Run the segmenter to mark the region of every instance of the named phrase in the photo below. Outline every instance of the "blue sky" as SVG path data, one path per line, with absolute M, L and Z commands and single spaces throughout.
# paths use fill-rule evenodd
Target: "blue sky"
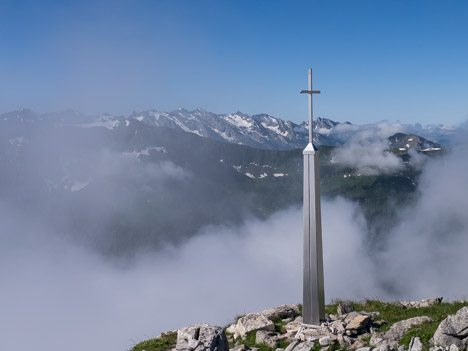
M 428 124 L 455 124 L 468 120 L 468 1 L 241 1 L 216 0 L 104 1 L 1 1 L 0 5 L 0 113 L 26 106 L 40 112 L 72 108 L 87 113 L 127 114 L 135 110 L 155 109 L 165 111 L 181 107 L 192 109 L 199 107 L 218 113 L 241 111 L 249 114 L 266 113 L 297 122 L 307 119 L 307 99 L 298 91 L 307 88 L 307 68 L 312 67 L 314 71 L 314 87 L 323 93 L 314 99 L 315 115 L 356 123 L 370 123 L 383 120 Z

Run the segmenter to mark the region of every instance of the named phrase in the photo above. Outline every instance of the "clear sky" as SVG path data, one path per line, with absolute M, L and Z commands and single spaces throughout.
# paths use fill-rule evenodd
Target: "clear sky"
M 218 113 L 241 111 L 249 114 L 266 113 L 297 122 L 307 119 L 307 98 L 298 91 L 307 88 L 307 67 L 314 69 L 314 88 L 323 91 L 314 101 L 316 115 L 356 123 L 370 123 L 385 119 L 390 121 L 454 124 L 468 120 L 468 1 L 358 1 L 230 0 L 76 1 L 19 1 L 1 0 L 0 5 L 0 113 L 26 106 L 40 113 L 71 108 L 87 113 L 127 114 L 135 110 L 155 109 L 165 111 L 181 107 L 192 109 L 199 107 Z

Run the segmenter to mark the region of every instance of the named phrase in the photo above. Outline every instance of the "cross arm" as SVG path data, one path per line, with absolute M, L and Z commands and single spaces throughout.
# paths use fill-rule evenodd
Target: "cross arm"
M 320 91 L 308 90 L 301 90 L 300 93 L 305 94 L 303 93 L 308 94 L 318 94 L 322 93 Z

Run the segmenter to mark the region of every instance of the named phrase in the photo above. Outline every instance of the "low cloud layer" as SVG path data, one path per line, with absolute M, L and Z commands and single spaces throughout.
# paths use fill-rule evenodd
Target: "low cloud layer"
M 389 149 L 388 141 L 384 140 L 374 140 L 370 141 L 366 140 L 360 141 L 354 140 L 346 145 L 336 149 L 333 161 L 347 167 L 354 168 L 359 173 L 365 175 L 391 174 L 402 170 L 405 166 L 402 159 L 392 153 Z
M 299 207 L 273 214 L 268 220 L 249 219 L 236 226 L 212 226 L 203 228 L 197 235 L 177 247 L 167 246 L 163 249 L 142 251 L 132 258 L 115 260 L 79 245 L 68 237 L 40 222 L 28 221 L 25 213 L 19 212 L 7 203 L 0 203 L 0 219 L 2 226 L 0 233 L 0 328 L 4 336 L 0 342 L 0 349 L 24 348 L 28 349 L 61 350 L 65 347 L 71 351 L 87 349 L 108 350 L 127 350 L 135 343 L 164 331 L 203 321 L 224 326 L 237 315 L 285 303 L 301 302 L 302 270 L 302 212 Z M 462 149 L 426 165 L 420 182 L 418 199 L 408 207 L 399 209 L 397 218 L 379 243 L 372 242 L 368 227 L 357 205 L 338 198 L 323 202 L 323 226 L 326 296 L 328 301 L 334 298 L 355 298 L 378 297 L 390 299 L 413 299 L 440 296 L 453 299 L 467 297 L 468 237 L 468 198 L 465 193 L 468 188 L 466 149 Z M 186 176 L 177 168 L 169 166 L 168 174 Z
M 344 142 L 352 138 L 358 140 L 381 139 L 385 139 L 397 133 L 413 134 L 421 136 L 435 142 L 456 142 L 459 137 L 466 136 L 467 128 L 467 123 L 465 122 L 456 126 L 430 125 L 424 126 L 418 123 L 414 124 L 391 123 L 386 121 L 376 123 L 359 125 L 353 124 L 340 124 L 331 130 L 318 130 L 318 132 L 338 139 Z
M 334 149 L 334 155 L 331 162 L 336 163 L 354 170 L 361 175 L 369 175 L 373 176 L 378 175 L 394 174 L 404 170 L 408 165 L 416 170 L 421 170 L 429 158 L 413 149 L 408 150 L 408 157 L 406 161 L 392 152 L 388 139 L 388 134 L 393 135 L 393 131 L 398 129 L 394 126 L 386 126 L 393 130 L 390 133 L 387 129 L 369 130 L 365 130 L 357 132 L 343 145 Z
M 14 347 L 27 330 L 28 339 L 26 347 L 54 350 L 60 350 L 65 344 L 71 350 L 96 349 L 127 350 L 134 343 L 154 336 L 163 331 L 202 321 L 224 325 L 237 315 L 284 303 L 297 303 L 301 301 L 302 213 L 300 209 L 295 208 L 275 214 L 267 222 L 253 219 L 238 227 L 209 227 L 179 248 L 169 247 L 162 251 L 142 253 L 132 261 L 113 261 L 99 256 L 48 232 L 45 228 L 29 227 L 11 228 L 20 232 L 1 232 L 0 280 L 4 283 L 2 290 L 0 327 L 9 336 L 0 342 L 2 350 Z M 373 279 L 361 280 L 361 284 L 354 284 L 354 272 L 372 276 L 372 266 L 365 252 L 362 234 L 365 224 L 362 217 L 356 220 L 357 207 L 342 200 L 324 203 L 325 255 L 328 297 L 346 296 L 362 298 L 375 289 Z M 337 215 L 342 219 L 343 224 L 335 220 Z M 22 240 L 14 240 L 18 235 L 22 235 Z
M 465 213 L 468 206 L 468 199 L 466 192 L 468 188 L 468 162 L 465 155 L 468 150 L 466 146 L 456 150 L 449 156 L 429 163 L 423 174 L 419 187 L 420 197 L 415 205 L 401 210 L 396 225 L 388 234 L 379 254 L 382 277 L 385 283 L 391 286 L 399 296 L 405 296 L 412 298 L 437 295 L 454 298 L 468 298 L 468 270 L 468 256 L 466 252 L 468 245 L 468 218 Z

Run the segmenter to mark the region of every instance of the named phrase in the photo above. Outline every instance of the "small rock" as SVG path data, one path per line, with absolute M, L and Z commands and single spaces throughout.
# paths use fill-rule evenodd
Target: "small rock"
M 354 350 L 365 347 L 365 343 L 361 340 L 356 340 L 351 346 L 350 348 Z
M 256 344 L 264 344 L 271 348 L 276 348 L 276 347 L 278 343 L 278 336 L 279 334 L 275 332 L 271 332 L 262 330 L 258 330 L 256 334 Z
M 356 349 L 356 351 L 370 351 L 373 349 L 370 347 L 363 347 Z
M 398 347 L 398 351 L 405 351 L 406 349 L 405 345 L 402 345 Z
M 347 348 L 348 344 L 347 346 L 344 340 L 344 338 L 342 334 L 338 334 L 337 339 L 339 344 L 342 349 Z
M 433 298 L 416 301 L 401 301 L 397 303 L 397 304 L 403 308 L 417 308 L 428 307 L 436 304 L 440 304 L 442 302 L 443 298 L 444 297 L 436 297 L 438 298 Z
M 296 320 L 289 323 L 284 326 L 287 333 L 297 333 L 302 326 L 302 322 L 296 321 Z
M 330 336 L 325 336 L 319 339 L 319 344 L 322 346 L 327 346 L 331 344 L 331 340 Z
M 317 329 L 313 329 L 305 328 L 300 335 L 301 342 L 302 341 L 309 341 L 314 342 L 318 340 L 320 338 L 324 336 L 324 335 L 321 330 Z
M 276 319 L 293 318 L 299 315 L 299 307 L 298 305 L 290 304 L 286 304 L 277 307 L 265 310 L 261 312 L 266 318 L 271 319 Z
M 376 320 L 378 321 L 374 321 L 373 324 L 379 327 L 381 327 L 383 325 L 387 325 L 388 323 L 387 321 L 383 320 Z
M 356 310 L 354 306 L 351 302 L 344 302 L 339 304 L 338 303 L 337 312 L 338 316 L 342 316 L 349 313 L 357 311 Z
M 310 351 L 313 347 L 314 349 L 315 344 L 314 342 L 306 341 L 304 342 L 299 342 L 296 344 L 295 344 L 293 348 L 289 349 L 290 344 L 288 347 L 285 351 Z
M 246 346 L 247 345 L 241 344 L 243 345 L 238 345 L 231 349 L 229 350 L 232 351 L 248 351 L 251 349 Z
M 453 345 L 450 345 L 449 350 L 450 351 L 459 351 L 459 349 L 455 344 L 451 344 Z
M 299 341 L 294 341 L 290 343 L 285 350 L 286 351 L 291 351 L 295 348 L 298 343 L 299 345 Z
M 371 317 L 366 315 L 358 315 L 349 322 L 346 326 L 346 330 L 358 330 L 366 328 L 370 321 L 371 321 Z
M 346 345 L 350 346 L 349 347 L 354 343 L 353 339 L 351 339 L 351 338 L 347 336 L 343 336 L 343 339 Z
M 422 343 L 421 342 L 419 337 L 412 337 L 410 342 L 408 351 L 422 351 L 423 347 Z
M 237 332 L 237 325 L 235 324 L 231 324 L 226 330 L 226 332 L 232 334 L 236 334 Z
M 331 327 L 334 329 L 334 333 L 337 334 L 343 334 L 345 332 L 345 328 L 342 322 L 340 321 L 333 321 L 335 322 L 331 323 Z
M 229 349 L 228 342 L 225 334 L 223 328 L 215 326 L 211 326 L 202 323 L 191 327 L 180 328 L 177 333 L 176 351 L 188 350 L 203 351 L 228 351 Z

